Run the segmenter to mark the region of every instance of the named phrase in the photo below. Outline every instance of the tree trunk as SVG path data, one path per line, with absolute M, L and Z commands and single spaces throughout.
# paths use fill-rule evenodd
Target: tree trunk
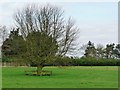
M 42 70 L 43 66 L 39 65 L 37 67 L 37 75 L 41 75 L 40 74 Z

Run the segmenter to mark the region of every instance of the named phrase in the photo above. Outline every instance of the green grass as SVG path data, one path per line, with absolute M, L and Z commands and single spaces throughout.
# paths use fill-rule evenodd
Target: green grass
M 23 67 L 3 67 L 2 70 L 2 87 L 5 88 L 117 88 L 118 86 L 118 67 L 110 66 L 96 66 L 92 67 L 86 66 L 80 66 L 76 67 L 46 67 L 42 68 L 45 70 L 49 70 L 53 72 L 53 75 L 51 76 L 26 76 L 24 72 L 26 70 L 33 70 L 37 68 Z

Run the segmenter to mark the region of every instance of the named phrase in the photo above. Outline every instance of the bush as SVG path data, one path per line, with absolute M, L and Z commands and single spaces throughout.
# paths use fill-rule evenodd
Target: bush
M 76 58 L 72 60 L 72 65 L 75 66 L 119 66 L 120 64 L 120 60 L 112 59 L 105 59 L 101 58 L 97 59 L 95 58 L 89 57 L 87 58 Z

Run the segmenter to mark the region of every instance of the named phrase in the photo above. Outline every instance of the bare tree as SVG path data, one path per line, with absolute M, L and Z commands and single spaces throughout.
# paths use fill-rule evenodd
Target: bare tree
M 98 44 L 96 48 L 96 54 L 97 58 L 104 58 L 104 49 L 105 49 L 103 45 L 102 44 Z
M 7 29 L 6 26 L 0 26 L 0 58 L 2 58 L 2 48 L 1 47 L 4 41 L 5 41 L 9 34 Z
M 8 37 L 9 33 L 8 35 L 8 31 L 6 27 L 7 26 L 0 26 L 0 40 L 1 44 L 4 40 L 5 42 L 5 39 Z
M 41 48 L 34 49 L 37 47 L 42 47 L 41 46 L 43 44 L 40 44 L 41 43 L 48 41 L 47 39 L 52 39 L 51 43 L 56 42 L 53 44 L 49 44 L 52 45 L 54 46 L 48 46 L 46 47 L 49 48 L 54 48 L 52 47 L 57 45 L 58 46 L 57 51 L 56 53 L 55 51 L 55 55 L 64 56 L 69 53 L 74 52 L 72 51 L 76 50 L 75 43 L 76 37 L 78 30 L 78 29 L 75 25 L 74 21 L 70 18 L 66 21 L 64 17 L 64 11 L 63 11 L 59 8 L 55 6 L 49 5 L 48 5 L 41 7 L 37 7 L 34 5 L 30 5 L 19 11 L 15 14 L 15 19 L 17 27 L 20 29 L 21 36 L 22 35 L 26 41 L 28 40 L 29 42 L 29 43 L 28 47 L 30 48 L 29 44 L 30 45 L 31 45 L 31 51 L 32 50 L 37 50 Z M 33 36 L 38 34 L 39 37 L 34 37 L 30 37 L 31 32 L 32 34 L 34 31 L 34 35 Z M 50 52 L 45 54 L 42 56 L 49 56 L 49 55 L 52 51 L 51 52 L 50 49 L 48 50 Z M 39 42 L 40 45 L 39 46 L 36 44 L 38 46 L 35 46 L 31 44 L 35 43 Z M 41 36 L 44 34 L 45 37 L 46 36 L 46 39 L 44 36 L 44 38 L 40 37 Z M 44 44 L 42 48 L 49 43 Z M 42 41 L 39 41 L 40 40 L 38 39 L 43 39 Z M 39 63 L 39 66 L 43 66 L 42 64 L 40 65 Z M 34 55 L 32 54 L 32 55 L 34 58 L 35 59 Z M 29 41 L 28 38 L 29 36 L 30 38 L 29 37 Z M 32 51 L 31 52 L 28 53 L 32 53 Z M 45 61 L 46 60 L 42 61 L 45 62 Z M 44 40 L 45 38 L 46 40 Z M 36 32 L 38 33 L 35 33 Z
M 87 44 L 83 44 L 79 49 L 82 54 L 84 55 L 85 54 L 85 50 L 86 50 L 88 45 Z
M 49 5 L 42 7 L 37 7 L 30 5 L 32 6 L 28 6 L 21 11 L 17 11 L 19 12 L 15 14 L 15 19 L 17 23 L 17 25 L 20 29 L 21 33 L 23 36 L 24 37 L 26 37 L 28 33 L 30 33 L 32 31 L 46 32 L 49 36 L 52 35 L 57 41 L 59 45 L 59 54 L 65 55 L 68 51 L 70 51 L 71 48 L 73 52 L 72 46 L 73 48 L 73 42 L 75 41 L 78 29 L 75 25 L 75 24 L 71 19 L 70 17 L 66 23 L 65 20 L 63 16 L 64 12 L 59 8 L 54 6 Z

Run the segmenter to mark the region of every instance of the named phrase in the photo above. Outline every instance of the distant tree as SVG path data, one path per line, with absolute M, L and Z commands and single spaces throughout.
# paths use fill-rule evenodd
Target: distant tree
M 96 57 L 96 50 L 94 44 L 94 42 L 93 44 L 90 40 L 87 45 L 87 47 L 85 51 L 85 54 L 83 54 L 87 57 Z
M 97 58 L 104 58 L 104 51 L 105 49 L 103 45 L 102 44 L 98 44 L 96 48 L 96 54 Z
M 114 53 L 115 57 L 118 59 L 120 59 L 120 44 L 118 44 L 115 46 Z
M 8 31 L 6 27 L 7 26 L 0 26 L 0 42 L 4 43 L 2 42 L 6 40 L 6 39 L 9 35 Z
M 73 21 L 70 17 L 67 22 L 65 20 L 63 16 L 63 11 L 57 7 L 49 5 L 41 7 L 37 7 L 33 6 L 29 5 L 31 6 L 28 6 L 21 11 L 18 11 L 15 15 L 15 19 L 17 27 L 20 28 L 20 32 L 26 42 L 26 46 L 27 50 L 25 56 L 26 54 L 25 60 L 26 60 L 32 63 L 37 64 L 38 70 L 37 68 L 38 73 L 38 75 L 46 63 L 47 62 L 52 59 L 56 56 L 64 57 L 65 55 L 74 51 L 75 49 L 76 51 L 75 42 L 78 29 L 75 25 Z
M 0 26 L 0 57 L 1 61 L 3 61 L 2 54 L 2 45 L 4 41 L 5 41 L 8 36 L 9 35 L 8 30 L 6 26 Z
M 14 28 L 10 33 L 9 37 L 3 42 L 2 46 L 2 50 L 3 62 L 5 60 L 6 62 L 6 58 L 8 58 L 7 61 L 13 60 L 10 58 L 14 58 L 13 57 L 18 59 L 19 58 L 23 55 L 22 54 L 26 53 L 25 52 L 25 42 L 23 38 L 23 37 L 18 34 L 19 30 L 20 29 L 15 30 Z
M 7 26 L 0 26 L 0 57 L 1 61 L 3 61 L 2 54 L 2 45 L 4 41 L 5 41 L 9 34 L 8 35 L 8 31 L 6 27 Z
M 114 48 L 115 44 L 114 43 L 112 44 L 107 44 L 106 47 L 105 52 L 105 56 L 107 59 L 110 58 L 114 58 L 113 53 L 114 55 Z
M 84 45 L 79 49 L 84 50 L 84 56 L 87 57 L 93 57 L 99 59 L 101 58 L 112 59 L 110 58 L 115 59 L 117 58 L 118 60 L 120 57 L 120 44 L 116 44 L 116 46 L 113 42 L 113 44 L 107 44 L 105 48 L 102 46 L 104 45 L 98 44 L 96 48 L 94 45 L 94 42 L 93 44 L 90 40 L 86 45 Z
M 88 45 L 87 44 L 83 44 L 80 48 L 79 51 L 80 49 L 80 53 L 85 54 L 85 50 L 86 50 Z

